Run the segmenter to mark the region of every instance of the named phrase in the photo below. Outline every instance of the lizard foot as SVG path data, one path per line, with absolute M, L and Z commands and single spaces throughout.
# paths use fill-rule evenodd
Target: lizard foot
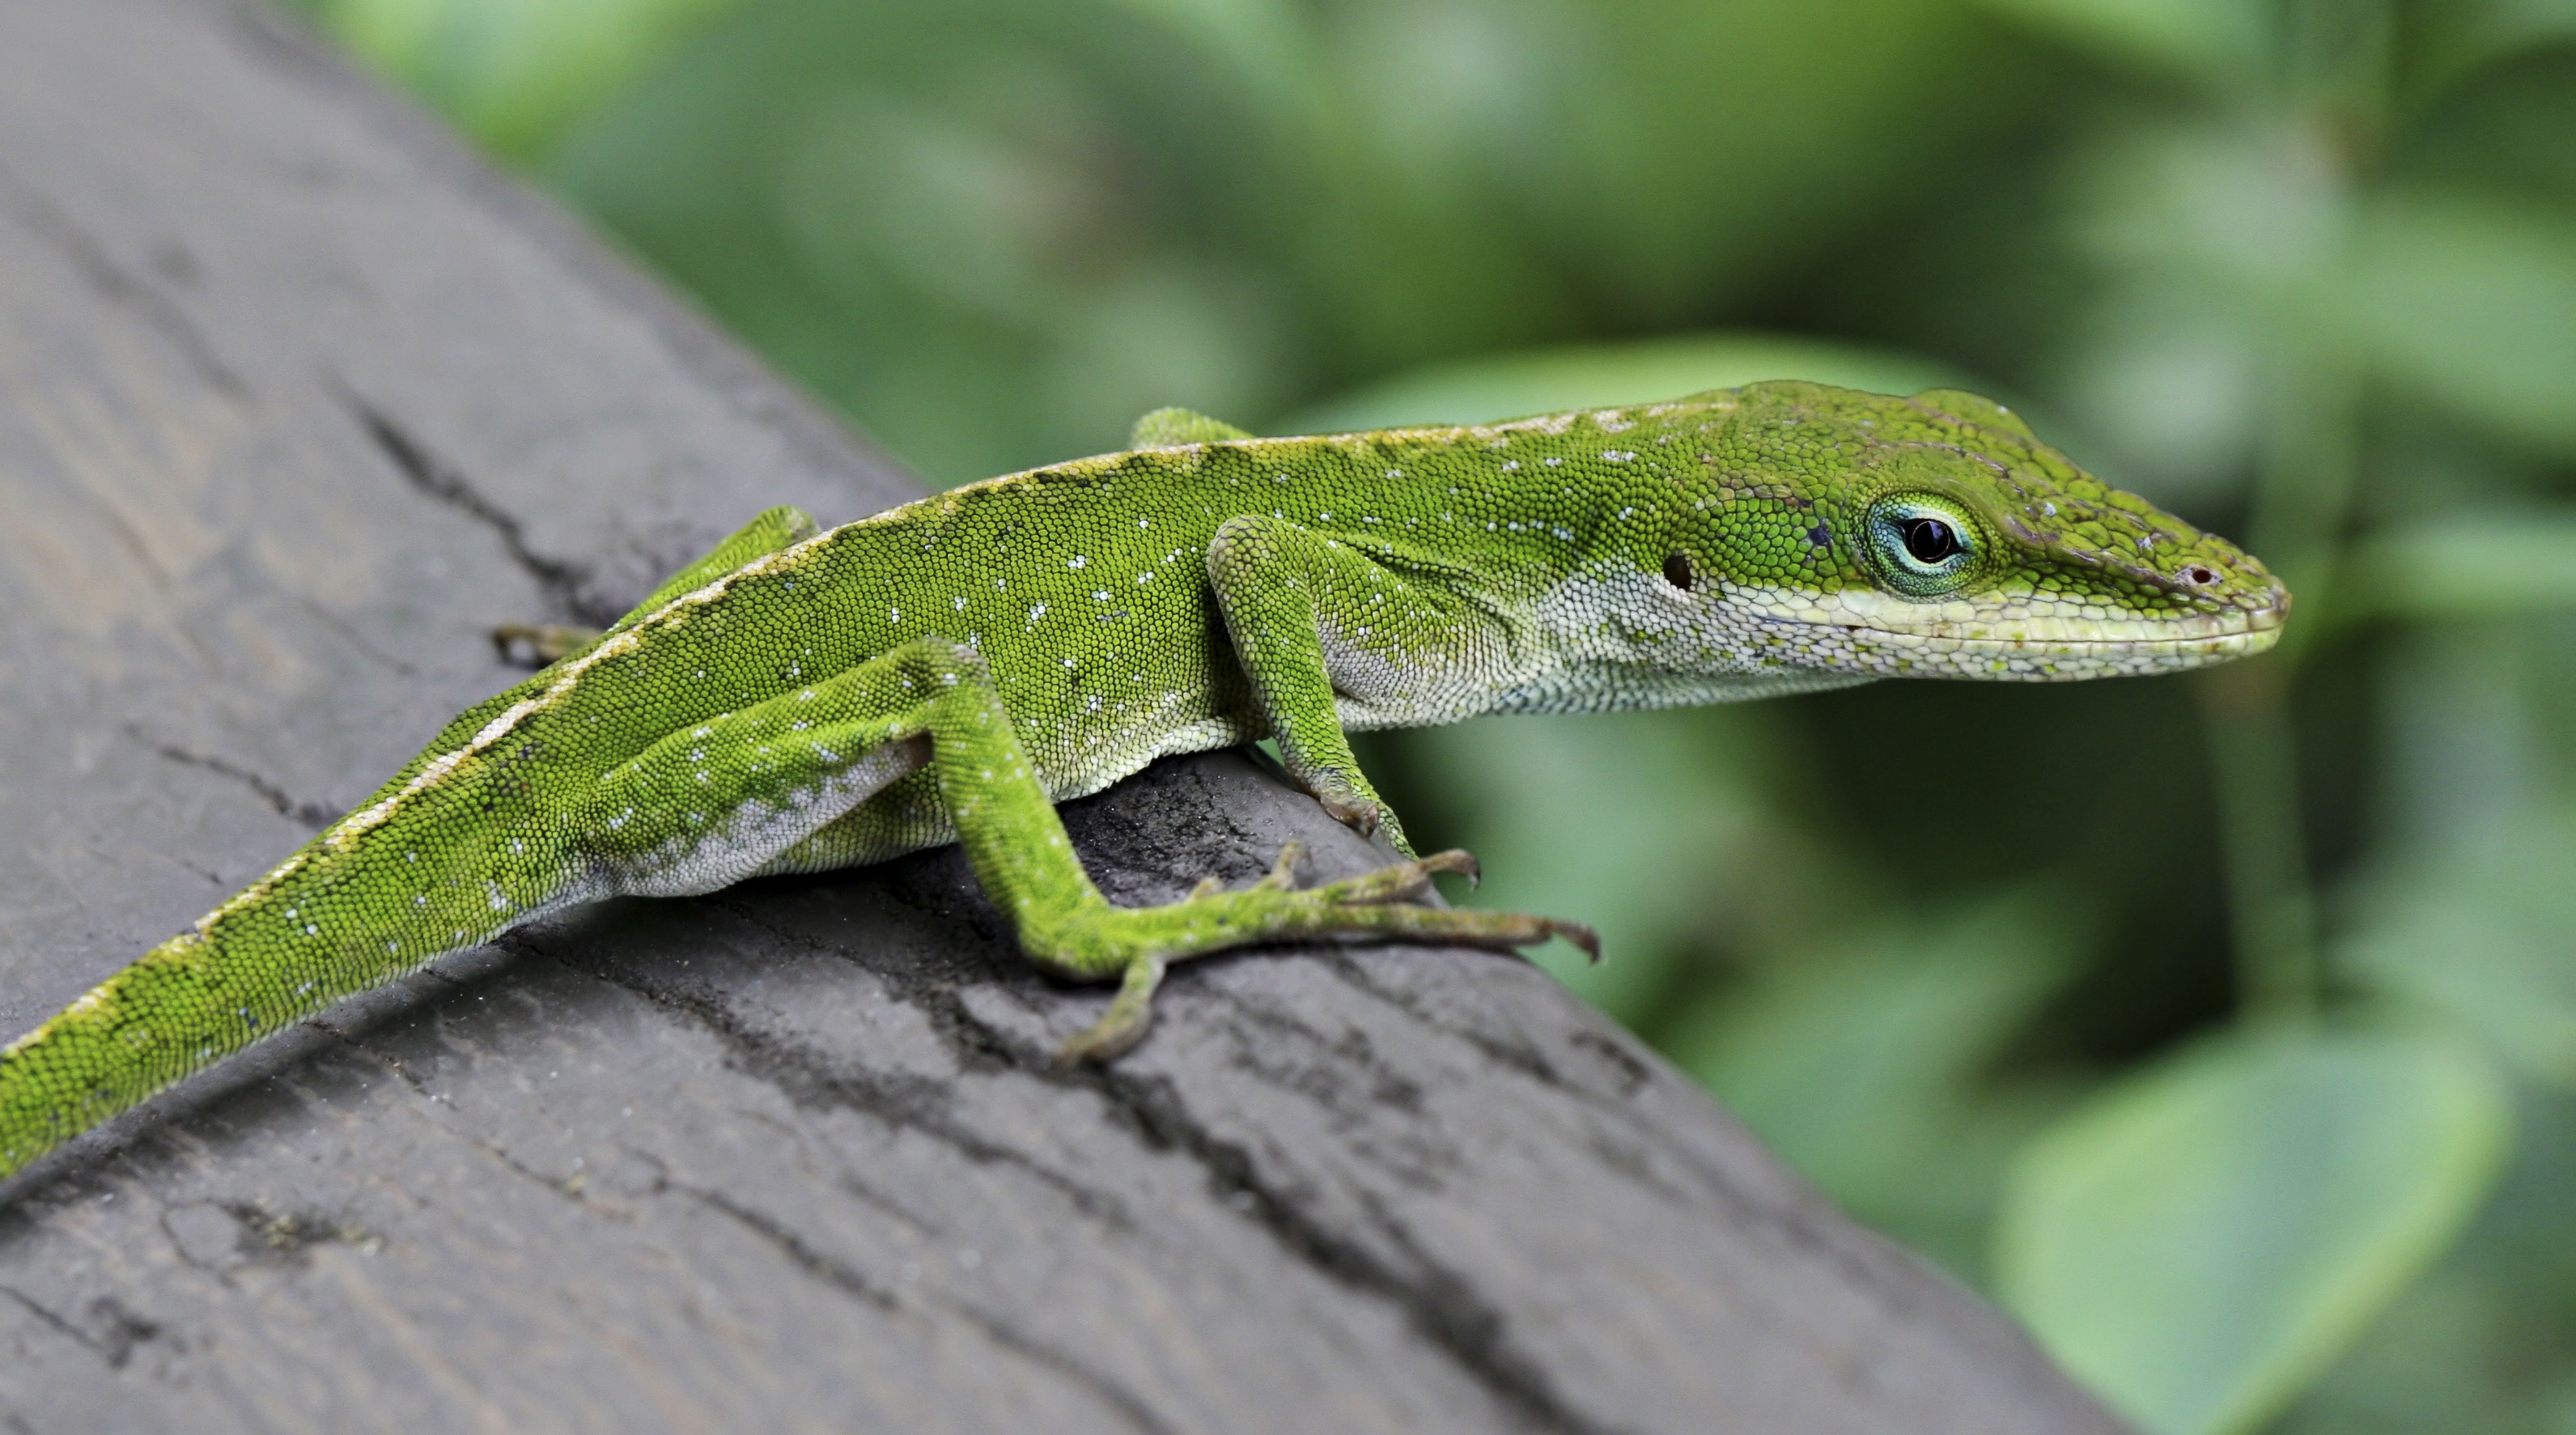
M 548 666 L 571 653 L 587 647 L 600 637 L 599 630 L 569 625 L 506 624 L 494 628 L 490 635 L 503 662 L 533 670 Z
M 1583 924 L 1526 914 L 1409 905 L 1408 900 L 1429 890 L 1434 874 L 1477 875 L 1473 856 L 1455 848 L 1302 891 L 1294 887 L 1294 869 L 1304 850 L 1293 842 L 1283 849 L 1271 872 L 1248 889 L 1228 892 L 1204 881 L 1183 901 L 1156 908 L 1094 908 L 1057 934 L 1064 948 L 1049 964 L 1073 973 L 1117 971 L 1122 985 L 1101 1020 L 1063 1045 L 1056 1056 L 1060 1065 L 1111 1060 L 1132 1048 L 1150 1026 L 1152 997 L 1172 961 L 1253 943 L 1325 936 L 1447 942 L 1508 949 L 1563 938 L 1599 961 L 1598 934 Z M 1085 957 L 1066 960 L 1085 947 Z
M 1415 854 L 1393 810 L 1382 801 L 1346 788 L 1317 791 L 1315 795 L 1327 814 L 1365 837 L 1385 840 L 1399 856 L 1411 859 Z

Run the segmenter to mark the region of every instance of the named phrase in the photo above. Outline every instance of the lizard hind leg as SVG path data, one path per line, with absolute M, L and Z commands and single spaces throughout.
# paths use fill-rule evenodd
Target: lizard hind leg
M 1198 890 L 1176 902 L 1138 909 L 1110 904 L 1084 872 L 1051 799 L 1021 743 L 983 658 L 967 647 L 927 638 L 888 654 L 924 700 L 906 728 L 931 737 L 930 773 L 980 885 L 1015 930 L 1026 956 L 1049 971 L 1077 980 L 1121 982 L 1121 990 L 1104 1020 L 1064 1048 L 1066 1059 L 1108 1060 L 1135 1044 L 1149 1026 L 1151 997 L 1170 963 L 1247 945 L 1315 939 L 1427 940 L 1509 948 L 1563 938 L 1597 954 L 1597 938 L 1578 924 L 1514 913 L 1422 907 L 1406 901 L 1428 889 L 1435 872 L 1472 874 L 1474 863 L 1463 852 L 1443 852 L 1305 890 L 1293 885 L 1294 851 L 1286 852 L 1271 874 L 1244 891 Z
M 1071 1059 L 1107 1059 L 1129 1048 L 1147 1030 L 1152 995 L 1172 962 L 1241 946 L 1306 939 L 1420 939 L 1512 948 L 1564 937 L 1590 950 L 1598 945 L 1586 928 L 1535 916 L 1410 906 L 1436 873 L 1473 871 L 1464 853 L 1441 853 L 1306 890 L 1294 886 L 1292 849 L 1263 880 L 1239 892 L 1202 889 L 1174 903 L 1137 909 L 1112 905 L 1088 878 L 984 661 L 971 647 L 923 637 L 802 690 L 673 733 L 609 775 L 583 821 L 583 866 L 625 893 L 667 895 L 710 890 L 765 867 L 926 760 L 936 794 L 981 885 L 1035 964 L 1075 980 L 1121 982 L 1109 1016 L 1064 1049 Z

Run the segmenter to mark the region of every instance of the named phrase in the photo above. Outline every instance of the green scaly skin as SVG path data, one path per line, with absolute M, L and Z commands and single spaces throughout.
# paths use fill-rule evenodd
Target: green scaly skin
M 2046 681 L 2190 669 L 2270 647 L 2289 604 L 2282 586 L 2240 550 L 2088 477 L 1994 403 L 1951 391 L 1896 398 L 1776 382 L 1665 403 L 1469 426 L 1265 440 L 1176 409 L 1140 421 L 1133 450 L 990 480 L 821 534 L 793 509 L 767 512 L 592 643 L 458 718 L 378 793 L 245 890 L 0 1053 L 0 1174 L 10 1171 L 216 1059 L 348 996 L 570 904 L 609 896 L 705 893 L 753 875 L 844 867 L 956 840 L 1033 961 L 1067 976 L 1123 983 L 1108 1017 L 1067 1047 L 1068 1057 L 1114 1057 L 1146 1030 L 1151 995 L 1169 962 L 1248 943 L 1315 937 L 1593 945 L 1585 928 L 1538 917 L 1411 906 L 1434 872 L 1472 870 L 1451 852 L 1305 891 L 1293 886 L 1293 851 L 1263 883 L 1143 910 L 1110 906 L 1081 869 L 1053 807 L 1170 755 L 1276 737 L 1287 769 L 1338 817 L 1411 855 L 1398 825 L 1354 761 L 1346 733 L 1492 713 L 1624 709 L 1740 699 L 1906 676 Z

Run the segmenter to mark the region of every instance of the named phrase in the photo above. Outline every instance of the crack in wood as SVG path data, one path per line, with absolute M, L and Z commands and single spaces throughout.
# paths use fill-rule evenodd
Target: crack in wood
M 156 741 L 137 726 L 127 725 L 126 733 L 169 761 L 221 776 L 240 784 L 277 813 L 316 832 L 336 819 L 343 808 L 294 798 L 282 786 L 247 767 L 219 757 L 199 753 L 175 744 Z
M 512 561 L 535 581 L 543 593 L 571 617 L 592 626 L 605 627 L 623 614 L 623 609 L 586 592 L 592 574 L 586 566 L 541 554 L 528 543 L 523 522 L 479 491 L 456 466 L 446 462 L 385 409 L 344 389 L 344 399 L 362 430 L 412 488 L 434 501 L 474 520 L 495 535 Z

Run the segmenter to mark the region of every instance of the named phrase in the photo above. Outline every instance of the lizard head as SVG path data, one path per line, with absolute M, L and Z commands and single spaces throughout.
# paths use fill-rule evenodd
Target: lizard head
M 1702 395 L 1664 409 L 1695 440 L 1700 541 L 1709 599 L 1756 621 L 1797 651 L 1790 665 L 1872 673 L 2047 680 L 2180 670 L 2263 651 L 2276 641 L 2290 602 L 2286 588 L 2249 554 L 2085 473 L 2000 405 L 1964 392 L 1937 389 L 1902 399 L 1793 381 Z

